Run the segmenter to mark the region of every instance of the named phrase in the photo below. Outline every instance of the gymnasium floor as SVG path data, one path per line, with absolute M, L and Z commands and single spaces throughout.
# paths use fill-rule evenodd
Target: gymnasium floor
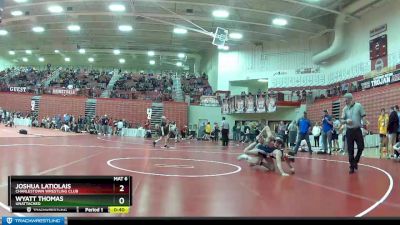
M 275 173 L 262 171 L 249 168 L 245 162 L 236 160 L 243 147 L 232 144 L 228 147 L 222 147 L 220 143 L 193 141 L 180 143 L 171 149 L 152 148 L 151 141 L 139 138 L 117 137 L 108 137 L 92 135 L 72 135 L 60 132 L 41 129 L 28 130 L 32 135 L 24 136 L 17 134 L 18 128 L 5 129 L 2 125 L 0 129 L 0 160 L 1 164 L 0 191 L 0 215 L 11 215 L 7 211 L 7 175 L 133 175 L 133 205 L 129 216 L 146 216 L 225 217 L 351 217 L 360 216 L 375 217 L 400 216 L 400 191 L 400 163 L 389 160 L 382 160 L 371 158 L 363 158 L 356 174 L 349 175 L 346 156 L 337 155 L 333 156 L 317 155 L 309 157 L 307 153 L 299 153 L 295 163 L 296 175 L 288 177 L 282 177 Z M 79 214 L 79 216 L 112 216 L 108 215 Z M 78 216 L 78 214 L 63 214 L 67 216 Z M 22 216 L 28 214 L 16 214 Z

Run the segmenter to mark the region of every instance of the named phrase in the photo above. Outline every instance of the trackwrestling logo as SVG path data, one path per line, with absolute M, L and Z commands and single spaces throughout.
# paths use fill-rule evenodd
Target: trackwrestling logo
M 10 224 L 17 225 L 21 224 L 26 225 L 44 224 L 59 225 L 64 225 L 64 217 L 2 217 L 2 224 L 5 225 L 7 224 L 12 225 Z

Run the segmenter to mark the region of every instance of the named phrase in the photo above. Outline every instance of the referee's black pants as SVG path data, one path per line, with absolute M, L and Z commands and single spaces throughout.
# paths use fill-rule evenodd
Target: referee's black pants
M 347 146 L 349 157 L 350 168 L 354 169 L 357 165 L 364 149 L 364 139 L 363 137 L 361 128 L 347 128 L 346 136 L 347 142 Z M 357 145 L 357 153 L 355 157 L 354 156 L 354 141 Z
M 221 130 L 222 138 L 222 145 L 224 146 L 228 146 L 229 136 L 228 138 L 229 130 L 230 129 L 223 129 Z

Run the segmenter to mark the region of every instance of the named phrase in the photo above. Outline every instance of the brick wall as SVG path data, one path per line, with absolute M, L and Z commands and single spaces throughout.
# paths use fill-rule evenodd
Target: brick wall
M 188 124 L 188 107 L 187 103 L 171 102 L 163 102 L 164 106 L 164 114 L 169 120 L 174 121 L 176 122 L 178 127 L 180 128 Z
M 144 124 L 147 119 L 147 108 L 151 108 L 151 101 L 141 101 L 118 99 L 104 99 L 101 98 L 97 99 L 96 114 L 101 116 L 107 114 L 110 118 L 117 119 L 125 119 L 131 122 Z M 39 119 L 42 119 L 42 117 L 51 116 L 68 113 L 76 117 L 85 113 L 85 106 L 86 98 L 79 97 L 48 95 L 43 95 L 41 98 L 39 108 Z M 31 99 L 33 95 L 26 94 L 4 93 L 0 93 L 0 107 L 8 110 L 25 112 L 30 111 Z M 188 106 L 186 103 L 168 102 L 164 102 L 164 115 L 172 121 L 176 121 L 178 126 L 181 127 L 188 124 Z
M 324 99 L 315 101 L 312 105 L 307 105 L 307 109 L 308 117 L 313 123 L 322 121 L 323 111 L 324 109 L 328 109 L 328 110 L 331 114 L 332 110 L 332 102 L 336 101 L 339 98 L 332 98 L 328 99 Z M 342 108 L 342 104 L 341 102 L 341 106 Z
M 99 98 L 101 99 L 97 99 L 96 110 L 96 114 L 100 116 L 104 115 L 108 115 L 109 118 L 118 119 L 125 119 L 133 123 L 139 123 L 143 126 L 147 119 L 147 108 L 151 108 L 151 101 L 141 101 L 117 99 L 105 99 Z
M 378 124 L 377 122 L 380 111 L 381 108 L 385 108 L 389 114 L 389 107 L 396 105 L 400 105 L 400 83 L 390 85 L 371 89 L 359 92 L 353 93 L 353 96 L 355 100 L 363 105 L 367 115 L 366 119 L 370 122 L 368 129 L 376 134 L 378 129 Z M 333 98 L 329 99 L 318 100 L 311 105 L 306 106 L 309 113 L 309 118 L 313 121 L 320 121 L 322 116 L 322 110 L 326 108 L 331 109 L 332 105 L 332 102 L 336 101 L 339 98 Z M 341 99 L 341 113 L 345 103 L 343 99 Z
M 12 111 L 17 111 L 26 113 L 31 111 L 31 100 L 33 96 L 32 94 L 27 94 L 7 93 L 0 93 L 0 107 L 7 110 Z
M 40 102 L 39 109 L 39 119 L 49 116 L 51 117 L 58 114 L 63 115 L 67 113 L 72 115 L 77 118 L 79 115 L 85 115 L 85 106 L 86 98 L 82 97 L 61 96 L 51 95 L 42 95 Z

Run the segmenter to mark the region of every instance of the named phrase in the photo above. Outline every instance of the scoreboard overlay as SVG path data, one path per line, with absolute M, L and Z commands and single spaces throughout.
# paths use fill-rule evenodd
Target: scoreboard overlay
M 125 213 L 129 212 L 129 208 L 132 204 L 132 176 L 8 176 L 8 204 L 11 208 L 11 212 L 53 213 Z

